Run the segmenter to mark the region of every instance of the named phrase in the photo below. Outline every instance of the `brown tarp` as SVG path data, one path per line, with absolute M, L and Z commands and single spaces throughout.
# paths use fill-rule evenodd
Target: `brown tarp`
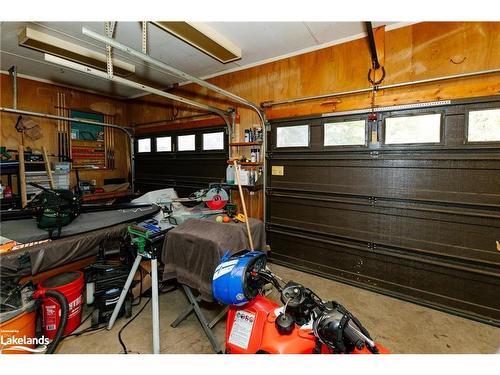
M 84 213 L 79 216 L 70 224 L 63 228 L 62 234 L 67 236 L 52 241 L 0 254 L 0 274 L 2 278 L 9 277 L 35 275 L 41 272 L 97 254 L 101 241 L 117 240 L 124 236 L 130 222 L 141 221 L 156 214 L 160 209 L 155 205 L 151 207 Z M 34 218 L 25 220 L 15 220 L 1 223 L 0 230 L 3 236 L 16 240 L 22 243 L 47 239 L 47 231 L 37 228 Z
M 105 240 L 115 240 L 119 239 L 125 235 L 129 224 L 121 224 L 78 235 L 67 237 L 18 250 L 5 253 L 0 256 L 0 268 L 2 277 L 9 277 L 35 275 L 42 272 L 97 254 L 101 242 Z M 31 268 L 23 269 L 21 259 L 27 256 L 31 264 Z
M 206 219 L 191 219 L 178 226 L 170 231 L 164 244 L 162 255 L 164 266 L 163 280 L 176 279 L 180 283 L 184 284 L 200 292 L 202 299 L 209 302 L 213 301 L 211 286 L 213 274 L 223 254 L 228 250 L 231 254 L 249 248 L 245 223 L 217 223 L 214 216 Z M 266 251 L 265 230 L 262 221 L 253 218 L 249 220 L 254 244 L 256 250 Z

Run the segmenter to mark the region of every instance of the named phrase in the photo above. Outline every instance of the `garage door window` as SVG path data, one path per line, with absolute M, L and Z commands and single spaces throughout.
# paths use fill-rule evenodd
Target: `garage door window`
M 470 142 L 496 142 L 500 141 L 500 108 L 486 110 L 474 111 L 469 112 L 468 123 L 468 129 L 467 140 Z
M 140 153 L 144 153 L 151 152 L 151 139 L 149 138 L 138 139 L 138 152 Z
M 441 114 L 428 114 L 424 115 L 399 117 L 390 117 L 385 119 L 385 144 L 406 144 L 439 143 L 441 139 Z
M 307 147 L 309 144 L 309 125 L 302 125 L 298 126 L 285 126 L 277 128 L 277 140 L 276 147 L 280 148 L 283 147 Z
M 215 133 L 204 133 L 203 136 L 203 150 L 223 150 L 224 148 L 224 132 L 217 132 Z
M 159 152 L 171 152 L 172 150 L 171 137 L 169 136 L 165 136 L 167 137 L 160 137 L 156 138 L 156 151 Z
M 194 151 L 195 149 L 195 134 L 190 134 L 192 135 L 188 135 L 178 136 L 178 151 Z
M 365 145 L 366 141 L 365 122 L 364 120 L 360 120 L 356 121 L 350 121 L 324 124 L 324 146 L 333 146 L 356 145 Z

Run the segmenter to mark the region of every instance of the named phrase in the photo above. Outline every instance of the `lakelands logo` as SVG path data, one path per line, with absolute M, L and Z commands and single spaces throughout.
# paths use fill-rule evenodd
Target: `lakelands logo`
M 4 351 L 19 351 L 40 352 L 44 352 L 50 342 L 49 338 L 42 335 L 41 337 L 35 338 L 23 335 L 24 336 L 16 336 L 17 330 L 2 330 L 0 333 L 0 354 Z M 35 346 L 35 349 L 31 348 Z

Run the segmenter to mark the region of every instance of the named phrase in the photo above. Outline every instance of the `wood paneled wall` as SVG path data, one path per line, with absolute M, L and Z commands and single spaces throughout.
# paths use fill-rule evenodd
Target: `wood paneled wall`
M 383 27 L 375 30 L 379 60 L 386 70 L 384 85 L 497 68 L 500 66 L 500 23 L 476 22 L 426 22 L 388 31 Z M 367 37 L 334 46 L 209 79 L 211 83 L 256 103 L 331 93 L 370 87 L 367 77 L 371 62 Z M 466 78 L 378 91 L 375 100 L 375 106 L 384 106 L 449 99 L 496 95 L 500 93 L 499 73 L 483 76 Z M 371 106 L 371 93 L 353 95 L 277 106 L 265 111 L 268 119 L 282 118 L 367 108 Z M 163 98 L 149 95 L 137 100 L 127 108 L 130 122 L 137 123 L 167 119 L 173 116 L 188 116 L 201 113 L 196 109 L 184 107 Z M 240 125 L 233 132 L 242 139 L 244 129 L 259 123 L 257 115 L 251 110 L 243 108 L 212 92 L 195 84 L 189 84 L 175 89 L 171 92 L 223 108 L 236 107 L 240 115 Z M 140 132 L 161 131 L 162 125 L 156 124 L 149 127 L 141 127 Z M 260 190 L 252 199 L 262 207 L 263 196 Z M 184 127 L 190 127 L 194 123 L 186 123 Z M 165 128 L 173 125 L 163 124 Z M 183 126 L 177 123 L 176 128 Z
M 125 115 L 126 102 L 46 83 L 22 78 L 18 78 L 18 109 L 52 114 L 57 115 L 57 93 L 64 93 L 66 98 L 66 107 L 71 109 L 88 110 L 102 113 L 113 117 L 113 123 L 121 125 L 128 124 Z M 79 177 L 83 180 L 95 179 L 98 186 L 102 186 L 105 178 L 128 178 L 129 146 L 128 138 L 124 133 L 115 129 L 115 169 L 97 170 L 82 170 Z M 37 141 L 33 141 L 25 137 L 23 144 L 37 150 L 45 145 L 49 154 L 58 154 L 57 121 L 33 117 L 32 119 L 42 127 L 43 137 Z M 0 145 L 17 150 L 22 141 L 21 133 L 17 132 L 14 126 L 19 115 L 2 112 L 0 117 L 1 127 L 1 136 Z M 5 74 L 0 74 L 1 94 L 1 106 L 6 107 L 12 107 L 13 103 L 12 99 L 11 78 Z M 76 183 L 75 173 L 71 173 L 71 186 Z M 55 157 L 52 161 L 58 160 Z
M 486 22 L 424 22 L 389 31 L 380 28 L 376 30 L 377 47 L 387 73 L 383 85 L 500 67 L 500 23 Z M 369 87 L 367 72 L 371 65 L 367 38 L 362 38 L 316 51 L 280 60 L 248 69 L 211 78 L 210 82 L 256 103 L 343 91 Z M 500 80 L 498 74 L 418 85 L 377 92 L 375 105 L 382 106 L 447 99 L 493 95 L 500 94 Z M 370 107 L 371 94 L 359 94 L 335 98 L 274 107 L 267 111 L 268 118 L 275 118 L 323 113 Z M 172 116 L 172 103 L 161 98 L 146 96 L 136 101 L 128 110 L 130 122 L 155 121 Z M 181 94 L 225 108 L 238 106 L 197 85 L 191 84 L 176 88 L 172 92 Z M 251 109 L 238 108 L 241 115 L 241 130 L 259 121 Z M 194 109 L 178 107 L 180 117 L 197 113 Z
M 478 22 L 425 22 L 389 31 L 382 28 L 375 30 L 380 59 L 387 72 L 384 84 L 396 83 L 500 67 L 500 23 Z M 368 87 L 367 72 L 371 65 L 368 45 L 366 37 L 323 49 L 212 78 L 210 82 L 256 103 L 363 88 Z M 200 114 L 198 110 L 151 95 L 128 101 L 121 101 L 45 83 L 19 78 L 18 108 L 56 114 L 57 92 L 64 92 L 66 96 L 66 106 L 83 110 L 88 109 L 114 116 L 113 122 L 119 124 L 139 123 Z M 499 74 L 379 91 L 376 95 L 376 105 L 380 106 L 448 99 L 493 95 L 500 94 L 500 83 Z M 276 118 L 314 114 L 370 107 L 370 93 L 335 98 L 273 107 L 266 112 L 268 118 Z M 194 84 L 189 84 L 175 88 L 172 92 L 224 108 L 236 107 L 240 114 L 240 132 L 259 121 L 255 113 Z M 125 135 L 116 131 L 116 168 L 112 170 L 81 172 L 81 179 L 96 179 L 101 186 L 104 178 L 128 176 L 128 143 Z M 36 119 L 43 129 L 44 139 L 34 142 L 26 141 L 26 146 L 40 148 L 42 144 L 47 145 L 49 153 L 57 153 L 56 121 Z M 1 113 L 1 144 L 10 147 L 17 147 L 22 137 L 13 129 L 17 116 Z M 12 106 L 11 85 L 9 76 L 1 74 L 1 106 Z M 156 124 L 151 126 L 157 131 L 162 125 Z M 183 126 L 183 122 L 174 125 L 177 129 Z M 148 127 L 141 127 L 141 132 L 146 132 Z M 164 125 L 167 130 L 173 125 Z

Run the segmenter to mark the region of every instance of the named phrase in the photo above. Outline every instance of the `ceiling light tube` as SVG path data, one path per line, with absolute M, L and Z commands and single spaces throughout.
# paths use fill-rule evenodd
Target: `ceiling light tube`
M 228 114 L 221 109 L 172 94 L 163 91 L 152 87 L 117 76 L 109 77 L 107 73 L 102 71 L 55 56 L 49 54 L 45 54 L 44 59 L 48 62 L 71 69 L 78 71 L 100 78 L 113 81 L 126 86 L 134 88 L 160 96 L 176 101 L 178 101 L 219 115 L 224 118 Z
M 30 28 L 26 27 L 18 34 L 18 45 L 60 57 L 101 70 L 106 71 L 106 55 L 84 47 L 72 43 Z M 113 61 L 114 72 L 121 76 L 127 76 L 135 73 L 135 65 L 115 59 Z
M 228 63 L 236 60 L 241 59 L 241 49 L 216 31 L 205 24 L 197 22 L 173 21 L 156 21 L 152 23 L 161 29 L 171 34 L 212 57 L 223 63 Z

